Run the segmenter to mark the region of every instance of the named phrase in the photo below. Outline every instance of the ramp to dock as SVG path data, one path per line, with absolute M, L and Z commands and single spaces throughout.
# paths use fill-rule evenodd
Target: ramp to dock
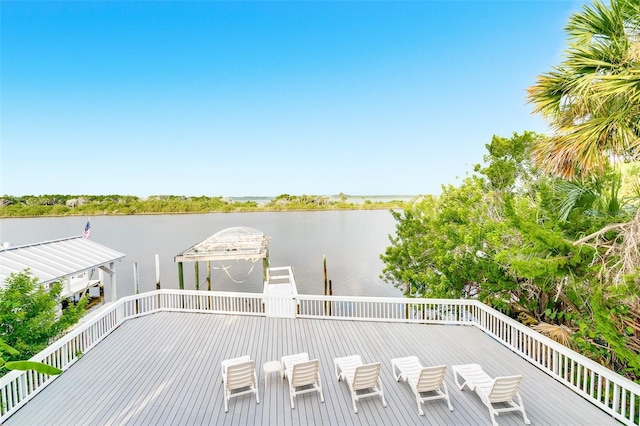
M 266 279 L 264 283 L 263 299 L 265 306 L 265 312 L 267 317 L 295 318 L 297 310 L 297 290 L 292 268 L 291 266 L 281 267 L 268 268 L 266 274 Z

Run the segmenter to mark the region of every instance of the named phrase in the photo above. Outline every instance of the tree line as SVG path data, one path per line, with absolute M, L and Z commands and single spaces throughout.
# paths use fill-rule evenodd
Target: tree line
M 152 196 L 144 198 L 130 195 L 56 195 L 0 196 L 0 217 L 28 217 L 82 215 L 118 215 L 180 213 L 241 212 L 305 210 L 370 209 L 393 209 L 402 208 L 406 202 L 402 199 L 381 201 L 364 197 L 360 202 L 351 201 L 347 195 L 341 193 L 336 197 L 309 195 L 296 195 L 282 194 L 263 203 L 259 203 L 253 200 L 237 201 L 220 196 L 215 197 L 203 196 L 178 196 L 174 195 Z

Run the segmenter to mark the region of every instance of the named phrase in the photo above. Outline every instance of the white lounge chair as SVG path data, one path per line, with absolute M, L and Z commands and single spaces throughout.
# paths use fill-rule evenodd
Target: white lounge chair
M 256 403 L 259 404 L 259 398 L 256 373 L 255 372 L 255 365 L 254 361 L 250 360 L 247 355 L 242 357 L 222 361 L 221 370 L 222 368 L 222 376 L 224 391 L 224 396 L 225 412 L 228 412 L 228 403 L 231 398 L 252 393 L 256 395 Z
M 313 392 L 318 392 L 320 395 L 320 401 L 324 403 L 324 400 L 320 378 L 319 369 L 319 361 L 317 359 L 293 364 L 291 371 L 286 373 L 289 383 L 291 407 L 293 410 L 294 406 L 294 398 L 298 395 Z
M 378 395 L 381 398 L 383 406 L 387 406 L 379 375 L 381 366 L 379 362 L 368 364 L 363 364 L 360 355 L 353 355 L 334 359 L 334 368 L 337 379 L 346 381 L 350 391 L 354 412 L 358 413 L 356 403 L 359 399 Z
M 453 365 L 452 368 L 456 385 L 462 390 L 466 387 L 477 393 L 482 401 L 489 409 L 490 414 L 493 426 L 498 425 L 494 417 L 504 412 L 517 411 L 522 413 L 525 424 L 531 424 L 526 414 L 522 399 L 518 392 L 518 388 L 522 380 L 522 375 L 496 377 L 492 378 L 484 372 L 481 366 L 477 364 L 469 364 L 465 365 Z M 500 403 L 506 404 L 506 407 L 497 408 L 493 406 Z M 463 380 L 462 385 L 459 381 L 460 377 Z
M 294 364 L 302 362 L 309 361 L 309 357 L 307 353 L 303 352 L 298 354 L 283 356 L 281 359 L 282 369 L 282 373 L 281 378 L 283 382 L 286 376 L 287 378 L 287 372 L 291 372 Z
M 422 404 L 426 401 L 441 399 L 446 400 L 449 410 L 453 411 L 447 387 L 444 381 L 446 370 L 446 365 L 428 367 L 424 367 L 416 356 L 410 356 L 408 357 L 392 359 L 391 362 L 394 378 L 398 381 L 402 380 L 408 383 L 416 398 L 419 414 L 424 415 Z

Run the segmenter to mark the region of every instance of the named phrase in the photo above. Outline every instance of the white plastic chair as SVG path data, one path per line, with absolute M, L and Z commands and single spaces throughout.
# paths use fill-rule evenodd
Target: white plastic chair
M 381 398 L 383 406 L 387 406 L 379 375 L 381 366 L 379 362 L 368 364 L 363 364 L 360 355 L 353 355 L 351 356 L 338 358 L 334 359 L 334 367 L 336 376 L 339 381 L 344 380 L 347 384 L 350 391 L 354 413 L 358 413 L 356 402 L 362 398 L 377 396 Z
M 444 381 L 446 370 L 446 365 L 428 367 L 424 367 L 416 356 L 410 356 L 408 357 L 391 359 L 392 370 L 396 381 L 402 380 L 408 383 L 415 396 L 418 407 L 419 415 L 425 415 L 421 405 L 426 401 L 441 399 L 446 400 L 449 410 L 453 411 L 447 387 Z
M 291 370 L 287 373 L 286 373 L 289 383 L 291 407 L 294 408 L 294 398 L 295 396 L 311 392 L 318 392 L 320 396 L 320 401 L 324 403 L 324 400 L 320 378 L 319 369 L 319 361 L 316 359 L 309 361 L 301 362 L 293 364 Z
M 490 414 L 493 426 L 498 425 L 494 417 L 504 412 L 517 411 L 522 413 L 525 425 L 531 423 L 527 417 L 523 403 L 518 391 L 522 379 L 522 375 L 496 377 L 492 378 L 484 372 L 481 366 L 477 364 L 469 364 L 465 365 L 453 365 L 452 368 L 456 385 L 462 390 L 466 387 L 477 393 L 482 401 L 489 409 Z M 497 408 L 493 405 L 500 403 L 508 405 L 505 407 Z M 460 377 L 463 381 L 462 383 L 458 382 Z
M 221 366 L 224 391 L 224 398 L 225 412 L 228 412 L 228 403 L 231 398 L 253 393 L 256 395 L 256 403 L 259 404 L 259 398 L 256 373 L 255 372 L 255 363 L 251 360 L 246 360 L 249 356 L 237 358 L 223 361 Z

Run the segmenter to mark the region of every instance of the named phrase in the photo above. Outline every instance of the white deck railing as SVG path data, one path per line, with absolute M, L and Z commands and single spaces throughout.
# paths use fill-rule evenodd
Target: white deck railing
M 467 325 L 477 327 L 623 423 L 639 425 L 640 386 L 475 300 L 381 298 L 298 295 L 299 317 L 325 319 L 400 322 L 431 324 Z M 173 290 L 159 290 L 139 295 L 123 298 L 111 304 L 31 359 L 65 370 L 126 320 L 161 311 L 196 312 L 242 315 L 265 315 L 263 294 Z M 32 398 L 55 378 L 30 371 L 12 371 L 0 379 L 0 423 Z

